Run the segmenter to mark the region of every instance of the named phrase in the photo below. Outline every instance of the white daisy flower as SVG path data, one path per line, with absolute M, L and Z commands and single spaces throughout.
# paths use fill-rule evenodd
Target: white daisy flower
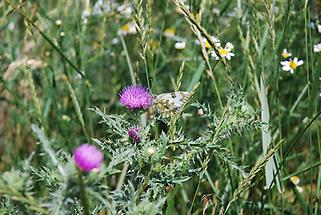
M 285 59 L 292 56 L 292 53 L 290 53 L 286 50 L 288 49 L 283 49 L 281 56 Z
M 223 48 L 219 48 L 218 53 L 219 51 L 219 53 L 222 58 L 227 58 L 225 59 L 230 60 L 232 56 L 236 55 L 233 52 L 232 54 L 232 49 L 235 47 L 231 44 L 233 43 L 228 43 L 230 42 L 226 43 L 225 47 Z
M 106 1 L 102 0 L 98 0 L 93 6 L 92 15 L 97 16 L 101 16 L 105 14 L 110 13 L 112 11 L 117 10 L 117 7 L 119 7 L 119 3 L 118 3 L 114 0 L 110 0 Z
M 173 28 L 166 28 L 164 31 L 163 35 L 168 38 L 171 38 L 175 37 L 175 29 Z
M 296 70 L 298 66 L 304 65 L 303 64 L 304 60 L 298 60 L 298 59 L 296 56 L 293 60 L 291 59 L 288 61 L 282 61 L 281 60 L 282 70 L 287 71 L 289 71 L 292 75 L 294 72 L 294 70 Z
M 233 58 L 234 54 L 234 53 L 231 52 L 231 49 L 225 48 L 221 48 L 220 47 L 219 52 L 222 58 L 227 58 L 225 59 L 230 60 L 232 56 Z
M 219 47 L 218 51 L 220 55 L 222 58 L 226 58 L 228 60 L 232 59 L 230 58 L 236 55 L 233 52 L 232 54 L 232 50 L 234 47 L 232 43 L 228 42 L 228 44 L 227 42 L 224 48 L 220 47 Z M 211 50 L 209 53 L 211 57 L 215 59 L 216 60 L 220 59 L 219 58 L 219 57 L 214 50 Z
M 219 39 L 213 36 L 211 37 L 213 41 L 216 46 L 217 47 L 221 47 L 221 43 Z M 211 46 L 209 42 L 208 42 L 206 38 L 202 38 L 202 44 L 204 44 L 206 48 L 211 48 Z M 200 45 L 200 42 L 201 41 L 197 40 L 194 42 L 198 45 Z
M 183 41 L 181 42 L 176 42 L 175 45 L 175 49 L 180 50 L 181 50 L 185 49 L 186 45 L 187 44 Z
M 122 35 L 132 34 L 136 34 L 136 27 L 135 22 L 130 22 L 124 25 L 120 27 L 122 28 L 120 28 L 118 33 Z
M 216 60 L 219 60 L 219 58 L 215 51 L 213 50 L 212 49 L 209 53 L 212 58 Z
M 293 176 L 290 178 L 291 182 L 295 185 L 298 185 L 300 181 L 300 178 L 297 176 Z
M 127 18 L 130 18 L 132 14 L 133 10 L 133 8 L 129 5 L 126 3 L 123 4 L 117 7 L 117 11 L 122 15 L 123 15 Z
M 227 48 L 232 50 L 234 47 L 232 43 L 228 42 L 227 42 L 225 46 Z
M 321 52 L 321 43 L 317 43 L 319 44 L 315 44 L 313 50 L 313 51 L 317 53 L 317 52 Z

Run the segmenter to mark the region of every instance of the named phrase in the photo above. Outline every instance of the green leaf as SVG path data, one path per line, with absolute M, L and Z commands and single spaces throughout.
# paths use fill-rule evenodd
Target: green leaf
M 205 61 L 202 60 L 194 74 L 192 79 L 187 89 L 188 92 L 191 92 L 199 81 L 200 81 L 201 76 L 205 67 Z

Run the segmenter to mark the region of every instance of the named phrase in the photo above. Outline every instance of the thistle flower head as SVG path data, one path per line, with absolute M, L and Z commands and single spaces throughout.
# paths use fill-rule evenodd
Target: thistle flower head
M 139 135 L 139 129 L 135 127 L 131 128 L 128 130 L 128 135 L 132 141 L 136 143 L 139 142 L 140 142 L 141 139 Z
M 77 148 L 75 149 L 73 154 L 74 156 L 74 160 L 77 166 L 82 170 L 86 172 L 88 172 L 92 171 L 92 170 L 100 167 L 103 161 L 103 153 L 99 150 L 93 145 L 87 144 L 82 144 Z
M 145 109 L 149 108 L 152 104 L 152 96 L 150 93 L 148 89 L 142 86 L 128 86 L 123 89 L 120 94 L 120 103 L 124 106 L 131 110 L 144 109 Z

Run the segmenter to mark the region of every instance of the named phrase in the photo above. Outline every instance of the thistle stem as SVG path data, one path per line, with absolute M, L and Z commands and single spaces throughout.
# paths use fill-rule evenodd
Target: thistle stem
M 84 209 L 84 215 L 90 215 L 88 202 L 86 194 L 86 191 L 83 178 L 82 172 L 78 169 L 79 186 L 81 194 L 81 202 Z

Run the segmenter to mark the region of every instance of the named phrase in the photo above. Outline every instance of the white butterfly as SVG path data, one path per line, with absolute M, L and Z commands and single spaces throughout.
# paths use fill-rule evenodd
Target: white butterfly
M 184 105 L 189 98 L 190 97 L 190 93 L 185 91 L 179 91 L 177 92 L 163 93 L 156 96 L 155 101 L 156 110 L 162 115 L 166 117 L 174 115 L 178 113 L 183 105 Z

